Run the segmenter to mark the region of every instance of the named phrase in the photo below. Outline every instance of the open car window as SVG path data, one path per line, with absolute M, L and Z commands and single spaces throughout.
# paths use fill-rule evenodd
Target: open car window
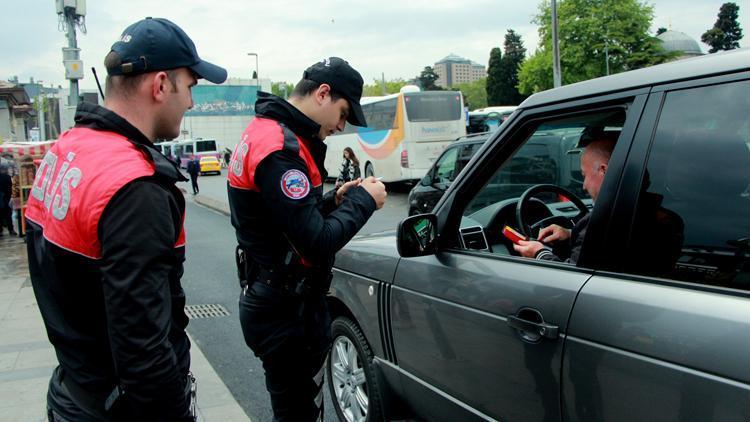
M 580 162 L 583 150 L 582 145 L 592 139 L 602 137 L 617 140 L 627 113 L 624 107 L 537 123 L 534 130 L 504 162 L 500 163 L 496 171 L 464 208 L 459 237 L 467 248 L 499 254 L 515 254 L 511 242 L 501 233 L 506 225 L 518 230 L 516 219 L 516 208 L 519 198 L 529 189 L 538 185 L 553 185 L 565 189 L 583 201 L 584 206 L 589 209 L 593 207 L 592 199 L 583 188 L 583 179 Z M 531 200 L 525 214 L 528 223 L 534 223 L 553 216 L 572 219 L 580 211 L 569 198 L 555 192 L 541 192 Z M 465 240 L 467 232 L 476 238 Z M 480 229 L 484 240 L 477 240 Z

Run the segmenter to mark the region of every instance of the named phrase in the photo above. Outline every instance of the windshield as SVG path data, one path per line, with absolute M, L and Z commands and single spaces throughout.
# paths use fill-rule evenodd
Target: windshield
M 405 94 L 404 96 L 408 120 L 412 122 L 424 122 L 451 121 L 460 120 L 463 108 L 460 93 L 451 91 L 452 92 L 424 92 Z
M 207 152 L 212 152 L 217 150 L 216 147 L 216 141 L 214 140 L 199 140 L 201 141 L 196 141 L 196 149 L 197 149 L 196 153 Z

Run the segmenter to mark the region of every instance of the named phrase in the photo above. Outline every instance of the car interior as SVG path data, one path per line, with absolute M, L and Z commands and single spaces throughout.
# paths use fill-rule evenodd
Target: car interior
M 625 109 L 542 123 L 522 144 L 509 159 L 505 161 L 464 210 L 460 226 L 460 240 L 464 248 L 502 255 L 518 255 L 513 248 L 513 242 L 502 233 L 506 226 L 530 238 L 535 238 L 541 228 L 554 223 L 570 229 L 593 208 L 593 201 L 583 189 L 583 179 L 580 168 L 580 160 L 583 149 L 592 139 L 604 137 L 617 140 L 625 119 Z

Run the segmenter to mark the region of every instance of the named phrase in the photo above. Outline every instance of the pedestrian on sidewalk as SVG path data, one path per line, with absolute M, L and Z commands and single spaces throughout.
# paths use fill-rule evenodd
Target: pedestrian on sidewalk
M 195 158 L 188 161 L 187 167 L 187 171 L 190 176 L 191 183 L 192 185 L 193 195 L 199 194 L 198 179 L 200 172 L 200 162 Z
M 155 138 L 176 138 L 180 133 L 180 123 L 185 112 L 192 107 L 191 89 L 200 77 L 219 84 L 226 79 L 226 70 L 200 59 L 193 43 L 181 28 L 166 19 L 147 18 L 126 27 L 103 61 L 108 72 L 104 107 L 82 102 L 76 111 L 76 126 L 62 135 L 41 162 L 26 211 L 29 267 L 36 300 L 59 362 L 50 380 L 47 398 L 49 421 L 194 421 L 193 383 L 190 374 L 190 345 L 186 332 L 185 296 L 180 282 L 185 254 L 184 197 L 175 184 L 188 179 L 152 145 Z
M 261 91 L 255 105 L 256 117 L 248 126 L 235 150 L 230 164 L 228 193 L 232 221 L 239 243 L 237 254 L 242 290 L 240 297 L 240 320 L 245 341 L 263 363 L 275 421 L 315 421 L 323 419 L 323 365 L 331 345 L 331 322 L 325 297 L 330 285 L 334 256 L 364 225 L 372 214 L 385 203 L 385 186 L 374 178 L 349 182 L 323 196 L 323 182 L 327 175 L 324 166 L 327 136 L 343 130 L 347 121 L 357 126 L 367 126 L 359 101 L 363 87 L 363 78 L 345 61 L 334 56 L 307 68 L 288 101 Z
M 18 234 L 14 230 L 12 219 L 12 210 L 10 202 L 12 195 L 12 186 L 13 184 L 12 179 L 8 172 L 7 166 L 3 165 L 0 165 L 0 236 L 3 236 L 3 227 L 7 228 L 10 235 L 14 235 Z

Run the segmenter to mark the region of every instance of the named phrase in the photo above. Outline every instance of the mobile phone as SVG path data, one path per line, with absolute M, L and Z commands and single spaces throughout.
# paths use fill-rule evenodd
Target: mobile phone
M 502 232 L 503 235 L 510 240 L 515 244 L 516 244 L 521 240 L 527 241 L 528 237 L 523 235 L 509 226 L 506 225 L 503 229 Z

